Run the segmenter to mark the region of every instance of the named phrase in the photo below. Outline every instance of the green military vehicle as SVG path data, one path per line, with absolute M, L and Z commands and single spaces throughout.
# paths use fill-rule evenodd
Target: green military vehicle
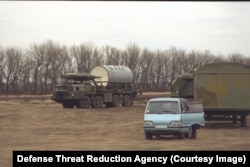
M 58 85 L 54 85 L 53 90 L 53 94 L 50 98 L 58 103 L 62 103 L 63 108 L 72 108 L 76 106 L 78 108 L 99 108 L 104 106 L 109 107 L 118 107 L 120 104 L 127 107 L 132 106 L 134 100 L 137 94 L 137 90 L 133 81 L 133 76 L 132 72 L 128 67 L 124 66 L 102 65 L 93 68 L 90 73 L 67 73 L 62 76 L 65 80 L 64 83 Z
M 226 62 L 222 63 L 214 63 L 205 65 L 193 71 L 193 73 L 185 74 L 178 77 L 173 81 L 172 86 L 172 97 L 180 97 L 202 102 L 204 109 L 205 116 L 206 120 L 232 120 L 235 125 L 239 119 L 242 127 L 245 127 L 247 124 L 247 116 L 250 112 L 250 66 L 242 64 Z

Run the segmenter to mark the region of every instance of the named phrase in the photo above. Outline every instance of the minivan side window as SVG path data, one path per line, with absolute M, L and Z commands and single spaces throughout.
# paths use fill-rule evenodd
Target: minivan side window
M 182 112 L 185 112 L 183 113 L 188 112 L 188 107 L 186 103 L 184 102 L 181 103 Z
M 195 113 L 203 112 L 203 108 L 202 103 L 197 101 L 198 102 L 188 102 L 188 105 L 190 112 Z

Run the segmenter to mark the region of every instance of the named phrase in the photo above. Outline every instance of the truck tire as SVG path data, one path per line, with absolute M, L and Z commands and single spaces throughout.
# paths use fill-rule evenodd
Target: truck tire
M 240 119 L 241 125 L 241 127 L 246 127 L 247 125 L 246 121 L 247 123 L 247 119 L 246 114 L 242 114 Z
M 179 139 L 185 139 L 186 135 L 183 131 L 182 133 L 179 134 Z
M 117 95 L 113 95 L 112 102 L 112 106 L 115 107 L 119 107 L 120 103 L 120 97 Z
M 108 102 L 104 103 L 106 107 L 106 108 L 110 108 L 114 106 L 113 105 L 112 102 Z
M 84 96 L 83 99 L 79 100 L 76 105 L 77 108 L 89 108 L 91 104 L 91 100 L 90 97 L 86 96 Z
M 145 132 L 145 138 L 148 139 L 152 139 L 153 135 L 149 132 Z
M 104 102 L 102 97 L 100 96 L 95 96 L 92 102 L 92 107 L 95 108 L 101 108 L 103 106 L 103 102 Z
M 237 124 L 237 115 L 234 114 L 232 120 L 233 124 Z
M 73 108 L 75 106 L 74 102 L 72 102 L 64 101 L 62 104 L 64 108 Z
M 124 95 L 122 103 L 122 107 L 123 106 L 129 107 L 132 106 L 132 100 L 131 96 L 127 95 Z

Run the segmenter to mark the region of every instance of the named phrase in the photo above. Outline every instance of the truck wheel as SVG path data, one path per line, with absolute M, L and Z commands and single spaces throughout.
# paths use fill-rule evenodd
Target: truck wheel
M 63 107 L 66 108 L 73 108 L 75 104 L 72 102 L 71 102 L 66 101 L 62 103 Z
M 190 138 L 191 139 L 196 139 L 197 137 L 197 128 L 194 126 L 192 126 L 192 132 Z
M 145 138 L 148 139 L 152 139 L 153 135 L 151 133 L 147 132 L 145 132 Z
M 103 105 L 103 98 L 100 96 L 95 96 L 92 103 L 92 107 L 97 108 L 101 108 Z
M 233 119 L 232 120 L 233 124 L 237 124 L 237 115 L 233 115 Z
M 120 104 L 120 97 L 118 95 L 114 95 L 112 101 L 113 107 L 118 107 Z
M 240 119 L 241 125 L 241 127 L 246 127 L 247 126 L 246 122 L 247 122 L 246 114 L 242 114 Z
M 112 104 L 109 102 L 105 102 L 107 103 L 104 103 L 107 109 L 108 108 L 112 107 Z
M 160 134 L 158 134 L 154 135 L 158 138 L 160 137 Z
M 88 96 L 84 96 L 83 99 L 79 100 L 76 105 L 77 108 L 89 108 L 91 104 L 91 100 Z
M 185 139 L 186 135 L 183 131 L 182 133 L 179 134 L 179 139 Z
M 124 95 L 123 99 L 122 106 L 124 106 L 128 107 L 132 105 L 132 100 L 131 96 L 127 95 Z

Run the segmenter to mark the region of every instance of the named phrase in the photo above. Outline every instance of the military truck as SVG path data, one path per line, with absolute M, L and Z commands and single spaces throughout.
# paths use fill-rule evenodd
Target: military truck
M 63 108 L 72 108 L 76 106 L 78 108 L 99 108 L 104 106 L 109 107 L 118 107 L 120 104 L 127 107 L 132 106 L 134 98 L 136 98 L 137 92 L 136 86 L 133 81 L 133 74 L 131 70 L 126 66 L 101 65 L 95 67 L 88 73 L 67 73 L 62 76 L 65 82 L 61 84 L 53 86 L 53 94 L 50 98 L 58 103 L 62 103 Z
M 247 123 L 247 116 L 250 112 L 250 66 L 242 64 L 237 63 L 225 62 L 220 63 L 214 63 L 205 65 L 198 68 L 189 74 L 185 74 L 181 75 L 174 80 L 172 84 L 172 97 L 180 97 L 202 102 L 204 109 L 205 116 L 206 120 L 231 120 L 235 125 L 239 120 L 242 127 L 245 127 Z

